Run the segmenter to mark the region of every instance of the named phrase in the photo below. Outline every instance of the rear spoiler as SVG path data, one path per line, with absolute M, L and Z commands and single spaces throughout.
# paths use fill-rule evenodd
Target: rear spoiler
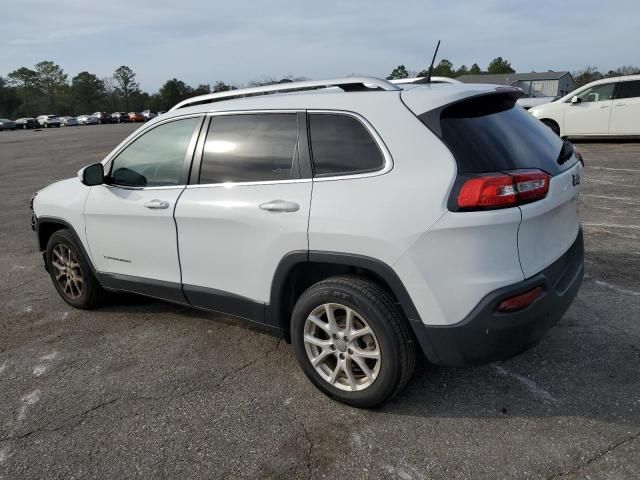
M 504 86 L 497 86 L 494 91 L 489 91 L 465 97 L 461 99 L 440 106 L 434 109 L 419 115 L 420 120 L 436 135 L 440 138 L 442 138 L 442 132 L 440 122 L 441 115 L 443 111 L 455 105 L 479 98 L 491 96 L 502 96 L 512 99 L 514 104 L 520 98 L 524 96 L 524 93 L 522 89 L 516 87 Z

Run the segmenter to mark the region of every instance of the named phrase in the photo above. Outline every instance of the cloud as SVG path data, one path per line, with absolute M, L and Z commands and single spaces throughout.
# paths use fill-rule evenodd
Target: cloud
M 23 0 L 4 5 L 0 27 L 6 42 L 0 53 L 1 74 L 48 59 L 58 62 L 72 76 L 87 69 L 101 77 L 108 76 L 121 64 L 129 65 L 135 70 L 144 89 L 155 90 L 168 78 L 177 77 L 193 85 L 221 80 L 242 83 L 263 76 L 279 77 L 289 74 L 313 78 L 332 77 L 355 73 L 384 76 L 401 62 L 411 70 L 420 70 L 427 65 L 437 40 L 442 39 L 440 55 L 457 65 L 477 63 L 484 67 L 495 56 L 506 58 L 520 71 L 577 69 L 593 63 L 604 70 L 637 61 L 632 47 L 637 44 L 640 27 L 640 2 L 621 0 L 603 3 L 595 0 L 516 2 L 505 0 L 438 2 L 434 0 L 407 0 L 397 3 L 366 1 L 324 0 L 320 2 L 277 0 L 267 3 L 243 0 L 231 2 L 203 0 L 164 1 L 156 0 L 112 0 L 100 3 L 72 0 L 44 3 L 33 0 Z

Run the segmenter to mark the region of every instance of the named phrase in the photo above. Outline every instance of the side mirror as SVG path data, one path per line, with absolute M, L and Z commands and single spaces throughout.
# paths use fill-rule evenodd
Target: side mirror
M 572 104 L 576 104 L 581 103 L 581 99 L 576 95 L 571 98 L 571 102 Z
M 104 183 L 104 171 L 102 163 L 96 163 L 85 167 L 78 172 L 78 176 L 84 185 L 91 186 L 99 185 Z

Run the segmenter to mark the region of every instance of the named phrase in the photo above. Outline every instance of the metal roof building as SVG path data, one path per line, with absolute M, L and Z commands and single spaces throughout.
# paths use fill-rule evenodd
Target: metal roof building
M 464 75 L 457 77 L 457 80 L 467 83 L 475 83 L 490 84 L 509 85 L 521 88 L 528 96 L 535 97 L 552 97 L 563 96 L 575 89 L 575 82 L 569 71 L 549 71 L 547 72 L 513 73 L 511 74 L 494 74 Z

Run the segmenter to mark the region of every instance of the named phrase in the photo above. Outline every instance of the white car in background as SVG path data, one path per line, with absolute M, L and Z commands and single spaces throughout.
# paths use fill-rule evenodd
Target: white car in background
M 59 117 L 61 126 L 78 126 L 79 124 L 78 120 L 74 117 L 70 116 L 61 116 L 63 117 Z
M 82 115 L 78 117 L 77 116 L 77 120 L 80 125 L 93 125 L 98 124 L 98 120 L 95 116 L 91 115 Z
M 563 137 L 583 137 L 634 136 L 640 136 L 640 75 L 632 75 L 605 79 L 592 82 L 551 103 L 531 108 L 529 112 L 544 123 L 556 133 Z
M 60 122 L 59 118 L 55 115 L 39 115 L 36 120 L 41 127 L 47 128 L 52 127 L 60 127 Z
M 525 109 L 529 109 L 535 106 L 551 102 L 557 99 L 559 97 L 523 97 L 518 99 L 516 103 Z M 437 84 L 443 83 L 456 84 L 460 84 L 464 83 L 452 77 L 433 76 L 430 83 Z M 423 81 L 425 77 L 414 77 L 416 78 L 411 78 L 392 80 L 389 81 L 394 84 L 424 84 Z
M 158 113 L 153 111 L 148 110 L 144 110 L 144 111 L 140 113 L 143 115 L 145 121 L 148 121 L 158 116 Z

